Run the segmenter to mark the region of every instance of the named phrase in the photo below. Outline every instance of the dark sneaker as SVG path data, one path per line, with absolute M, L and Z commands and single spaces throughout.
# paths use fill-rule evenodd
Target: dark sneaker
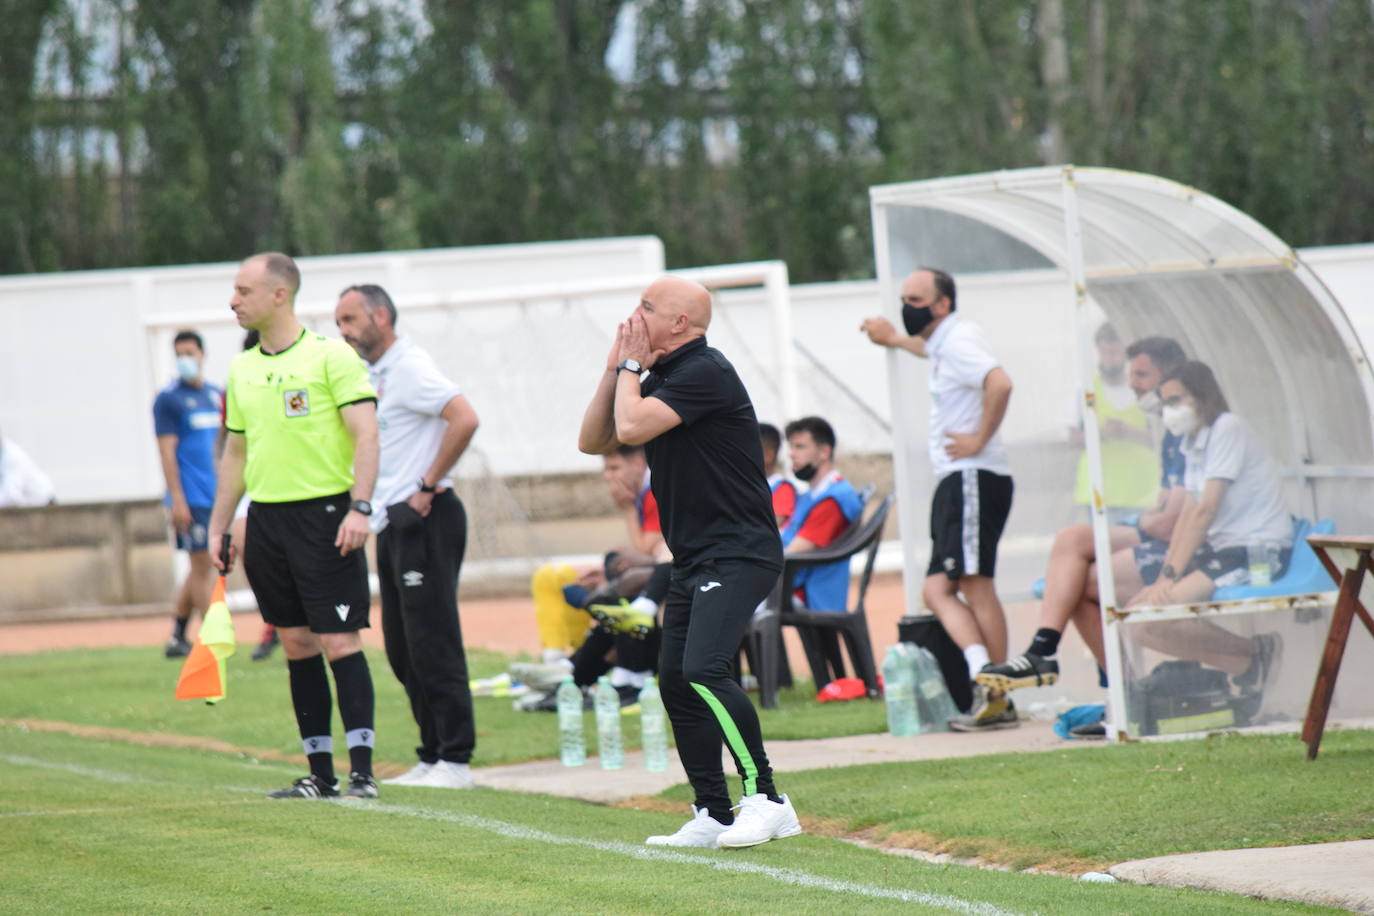
M 1015 727 L 1019 725 L 1019 718 L 1013 703 L 1005 693 L 993 691 L 981 684 L 974 684 L 973 701 L 969 713 L 953 717 L 948 720 L 949 728 L 954 731 L 965 732 L 973 732 Z
M 190 653 L 192 646 L 187 640 L 174 636 L 170 636 L 164 646 L 164 654 L 167 659 L 186 657 Z
M 370 799 L 379 797 L 379 789 L 373 775 L 354 772 L 350 774 L 348 788 L 342 793 L 346 797 Z
M 603 627 L 613 632 L 624 634 L 636 639 L 646 639 L 656 622 L 653 615 L 635 609 L 628 600 L 621 598 L 618 603 L 591 603 L 585 610 Z
M 985 665 L 974 677 L 975 682 L 998 692 L 1025 687 L 1048 686 L 1058 681 L 1059 671 L 1057 660 L 1027 652 L 996 665 Z
M 278 634 L 274 628 L 270 634 L 262 640 L 258 646 L 252 651 L 250 658 L 254 661 L 261 661 L 270 657 L 280 641 Z
M 1254 653 L 1249 668 L 1241 674 L 1234 677 L 1233 681 L 1243 694 L 1263 694 L 1277 678 L 1283 651 L 1282 637 L 1277 633 L 1266 634 L 1256 634 L 1253 638 Z
M 1074 727 L 1069 730 L 1069 737 L 1076 739 L 1106 739 L 1106 730 L 1105 721 L 1100 720 L 1096 722 L 1086 723 Z
M 268 793 L 267 797 L 277 799 L 317 799 L 338 797 L 340 793 L 337 788 L 337 783 L 331 784 L 325 782 L 312 774 L 298 779 L 289 787 Z

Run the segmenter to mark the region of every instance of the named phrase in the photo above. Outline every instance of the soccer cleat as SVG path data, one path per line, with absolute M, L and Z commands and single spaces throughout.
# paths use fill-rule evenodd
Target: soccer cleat
M 325 782 L 312 774 L 298 779 L 289 787 L 268 793 L 267 797 L 277 799 L 317 799 L 339 797 L 337 783 L 331 784 Z
M 409 770 L 398 776 L 382 780 L 383 784 L 394 785 L 414 785 L 428 774 L 434 764 L 420 761 Z
M 274 627 L 262 640 L 256 648 L 252 652 L 250 657 L 252 661 L 261 661 L 270 657 L 277 646 L 279 645 L 280 639 Z
M 1100 720 L 1096 722 L 1085 723 L 1075 726 L 1069 730 L 1069 737 L 1076 739 L 1106 739 L 1106 728 L 1105 721 Z
M 415 787 L 430 787 L 456 789 L 465 789 L 472 788 L 474 784 L 469 765 L 441 760 L 434 764 L 426 774 L 409 784 Z
M 976 682 L 994 691 L 1003 692 L 1024 687 L 1048 686 L 1058 681 L 1059 671 L 1058 661 L 1028 652 L 1008 659 L 1005 663 L 984 666 L 973 678 Z
M 656 624 L 655 616 L 634 608 L 628 600 L 621 598 L 617 604 L 590 604 L 585 610 L 602 626 L 614 632 L 624 634 L 636 639 L 645 639 Z
M 981 684 L 974 684 L 973 702 L 969 713 L 948 719 L 949 728 L 954 731 L 965 732 L 974 732 L 1019 726 L 1019 719 L 1014 704 L 1005 693 L 993 691 Z
M 572 671 L 572 663 L 565 659 L 549 663 L 527 662 L 514 662 L 509 667 L 507 675 L 511 681 L 526 685 L 530 691 L 542 693 L 546 691 L 555 690 Z
M 187 640 L 174 636 L 169 637 L 164 646 L 164 656 L 169 659 L 184 657 L 190 654 L 192 646 Z
M 353 772 L 349 778 L 349 787 L 342 793 L 346 797 L 365 799 L 379 798 L 379 791 L 377 783 L 372 775 Z
M 781 795 L 781 802 L 770 801 L 767 795 L 760 793 L 744 797 L 736 808 L 735 822 L 716 837 L 716 846 L 720 848 L 740 848 L 754 846 L 773 840 L 797 835 L 803 832 L 791 802 L 786 795 Z
M 648 837 L 644 845 L 653 846 L 716 848 L 718 837 L 730 827 L 712 818 L 706 809 L 693 807 L 694 816 L 674 833 L 670 835 L 657 835 Z

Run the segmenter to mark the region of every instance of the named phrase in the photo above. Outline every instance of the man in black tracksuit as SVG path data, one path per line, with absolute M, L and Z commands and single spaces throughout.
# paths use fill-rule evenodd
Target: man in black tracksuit
M 602 377 L 584 418 L 578 446 L 585 452 L 602 455 L 621 444 L 643 444 L 673 566 L 663 611 L 660 669 L 662 695 L 672 723 L 679 755 L 695 793 L 694 818 L 672 835 L 649 837 L 647 845 L 744 847 L 802 832 L 789 799 L 776 793 L 754 706 L 730 673 L 753 612 L 775 585 L 782 563 L 782 551 L 763 464 L 757 420 L 749 396 L 732 365 L 704 339 L 711 315 L 710 294 L 697 283 L 667 276 L 649 286 L 629 319 L 620 325 Z M 721 764 L 722 741 L 734 757 L 745 790 L 734 816 Z

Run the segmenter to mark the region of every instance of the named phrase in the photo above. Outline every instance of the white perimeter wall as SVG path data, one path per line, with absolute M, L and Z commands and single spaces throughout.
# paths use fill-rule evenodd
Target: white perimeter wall
M 140 316 L 147 314 L 201 315 L 220 324 L 194 323 L 206 333 L 211 378 L 222 378 L 241 336 L 227 305 L 234 264 L 152 270 L 95 272 L 0 280 L 0 310 L 7 330 L 0 362 L 0 430 L 20 443 L 53 478 L 61 502 L 151 497 L 162 491 L 151 424 L 151 400 L 170 372 L 170 331 L 150 344 Z M 634 296 L 621 293 L 411 314 L 402 307 L 401 330 L 415 337 L 465 390 L 483 419 L 472 456 L 459 465 L 461 475 L 540 473 L 595 469 L 597 462 L 575 450 L 577 424 L 609 344 L 615 323 L 633 308 Z M 359 282 L 381 282 L 401 301 L 485 288 L 651 273 L 662 269 L 662 248 L 656 239 L 628 239 L 302 260 L 304 308 L 331 304 L 340 287 Z M 794 333 L 799 346 L 823 363 L 824 372 L 798 353 L 802 410 L 822 414 L 835 424 L 842 451 L 888 452 L 890 414 L 885 362 L 857 329 L 862 317 L 880 312 L 875 281 L 792 286 Z M 1009 441 L 1023 441 L 1045 425 L 1034 414 L 1048 410 L 1067 417 L 1073 390 L 1069 355 L 1059 358 L 1063 335 L 1038 325 L 1036 304 L 1061 300 L 1064 282 L 1053 272 L 962 279 L 960 309 L 974 321 L 1016 326 L 1020 347 L 1000 355 L 1017 382 L 1018 396 L 1004 428 Z M 776 388 L 767 307 L 761 290 L 722 293 L 709 339 L 734 362 L 752 392 L 761 420 L 784 423 Z M 1369 351 L 1374 351 L 1374 244 L 1304 250 L 1301 254 L 1341 301 Z M 925 400 L 905 422 L 924 423 Z M 309 321 L 314 328 L 333 334 L 331 320 Z

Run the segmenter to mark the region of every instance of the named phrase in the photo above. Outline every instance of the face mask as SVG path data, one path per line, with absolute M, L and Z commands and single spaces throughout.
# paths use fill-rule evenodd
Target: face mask
M 185 381 L 190 382 L 199 378 L 201 369 L 200 362 L 197 358 L 190 356 L 178 356 L 176 359 L 176 369 L 180 377 Z
M 914 336 L 919 335 L 934 319 L 930 306 L 916 307 L 904 303 L 902 307 L 902 318 L 904 326 L 908 334 Z
M 1170 433 L 1177 436 L 1185 436 L 1194 432 L 1198 426 L 1198 417 L 1196 411 L 1191 405 L 1185 404 L 1163 406 L 1162 414 L 1163 424 Z
M 793 475 L 803 482 L 809 482 L 814 478 L 817 472 L 817 467 L 813 464 L 809 464 L 793 468 Z
M 1140 409 L 1148 413 L 1158 413 L 1161 406 L 1161 401 L 1156 391 L 1151 390 L 1137 400 L 1137 404 Z

